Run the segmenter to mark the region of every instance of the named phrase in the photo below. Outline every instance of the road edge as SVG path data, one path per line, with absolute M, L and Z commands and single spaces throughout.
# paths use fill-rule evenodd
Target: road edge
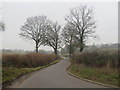
M 54 61 L 46 65 L 39 67 L 37 67 L 39 68 L 35 70 L 28 73 L 26 73 L 22 75 L 20 75 L 12 80 L 2 85 L 2 89 L 5 88 L 9 87 L 11 85 L 15 82 L 17 81 L 20 82 L 18 80 L 25 76 L 26 76 L 26 78 L 23 80 L 27 79 L 27 75 L 28 76 L 30 76 L 36 72 L 40 70 L 48 67 L 52 65 L 56 64 L 62 60 L 64 59 L 62 58 L 59 59 Z
M 120 88 L 116 86 L 115 86 L 102 83 L 94 81 L 87 79 L 85 79 L 81 77 L 79 77 L 69 71 L 69 70 L 71 66 L 70 61 L 69 64 L 67 68 L 66 67 L 66 72 L 70 75 L 78 79 L 88 82 L 100 85 L 105 86 L 111 88 Z

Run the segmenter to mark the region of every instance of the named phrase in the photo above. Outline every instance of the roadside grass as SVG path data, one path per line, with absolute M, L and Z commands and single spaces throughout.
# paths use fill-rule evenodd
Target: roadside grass
M 75 75 L 82 78 L 87 79 L 98 82 L 111 85 L 115 86 L 120 87 L 120 82 L 119 84 L 120 76 L 118 73 L 118 70 L 114 69 L 112 69 L 109 71 L 108 72 L 107 68 L 93 68 L 80 65 L 76 64 L 74 64 L 70 66 L 69 71 Z
M 2 70 L 2 83 L 3 85 L 16 79 L 17 78 L 19 78 L 21 76 L 32 72 L 35 71 L 42 69 L 51 65 L 55 64 L 61 60 L 62 60 L 62 58 L 57 60 L 56 60 L 46 65 L 38 67 L 28 68 L 24 68 L 10 67 L 3 67 Z

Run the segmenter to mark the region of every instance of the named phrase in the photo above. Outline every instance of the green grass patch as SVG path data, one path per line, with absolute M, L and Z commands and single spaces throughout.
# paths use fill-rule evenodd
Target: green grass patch
M 31 72 L 39 70 L 49 66 L 58 62 L 63 59 L 58 59 L 60 60 L 56 60 L 52 62 L 51 63 L 40 67 L 28 68 L 24 68 L 10 67 L 3 67 L 2 70 L 2 80 L 3 86 L 6 82 L 7 83 L 25 74 L 27 74 Z
M 120 83 L 117 81 L 120 79 L 120 75 L 118 74 L 118 70 L 108 70 L 105 68 L 91 68 L 83 66 L 77 65 L 74 64 L 73 66 L 72 64 L 69 70 L 70 72 L 77 76 L 82 78 L 87 79 L 98 82 L 106 84 L 113 85 L 119 87 L 120 85 L 119 86 Z

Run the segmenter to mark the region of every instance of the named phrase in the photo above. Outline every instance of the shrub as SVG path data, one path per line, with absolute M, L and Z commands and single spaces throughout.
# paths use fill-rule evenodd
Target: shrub
M 118 55 L 118 51 L 94 51 L 92 52 L 85 52 L 74 54 L 72 57 L 73 60 L 71 60 L 75 63 L 81 64 L 85 64 L 86 66 L 99 67 L 109 67 L 116 68 L 120 67 L 119 63 L 118 62 L 119 59 L 118 59 L 120 56 Z
M 42 66 L 48 64 L 53 61 L 60 58 L 58 55 L 56 59 L 56 56 L 53 54 L 47 54 L 33 53 L 29 53 L 27 54 L 3 54 L 2 57 L 2 61 L 3 67 L 19 67 L 17 68 L 26 67 L 35 67 Z

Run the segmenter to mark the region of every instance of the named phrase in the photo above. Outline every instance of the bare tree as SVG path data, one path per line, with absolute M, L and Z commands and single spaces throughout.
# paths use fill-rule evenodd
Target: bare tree
M 57 22 L 53 23 L 51 21 L 51 26 L 50 24 L 47 28 L 47 30 L 45 34 L 44 41 L 44 45 L 47 45 L 53 48 L 54 50 L 55 55 L 58 55 L 58 50 L 60 47 L 61 40 L 60 39 L 60 33 L 61 27 Z
M 5 31 L 5 25 L 3 21 L 0 21 L 0 31 Z
M 70 56 L 71 56 L 71 55 L 74 51 L 74 41 L 75 43 L 74 39 L 75 41 L 74 37 L 75 33 L 74 35 L 75 30 L 74 32 L 75 29 L 73 25 L 69 23 L 67 23 L 64 27 L 62 31 L 63 41 L 64 41 L 66 45 Z
M 65 18 L 66 21 L 71 24 L 75 27 L 75 35 L 76 33 L 75 37 L 78 41 L 79 46 L 80 48 L 80 52 L 82 52 L 84 48 L 86 40 L 90 37 L 94 37 L 94 35 L 93 35 L 95 31 L 94 32 L 94 28 L 96 28 L 96 24 L 95 26 L 96 22 L 94 20 L 93 14 L 93 10 L 92 8 L 88 8 L 87 5 L 82 5 L 79 7 L 74 8 L 70 11 L 70 15 Z
M 38 49 L 43 43 L 42 39 L 44 35 L 43 35 L 45 31 L 48 24 L 49 20 L 48 21 L 46 16 L 34 16 L 36 17 L 31 17 L 27 19 L 23 26 L 21 28 L 21 33 L 19 34 L 20 36 L 25 38 L 29 40 L 33 40 L 35 43 L 36 51 L 38 54 Z

